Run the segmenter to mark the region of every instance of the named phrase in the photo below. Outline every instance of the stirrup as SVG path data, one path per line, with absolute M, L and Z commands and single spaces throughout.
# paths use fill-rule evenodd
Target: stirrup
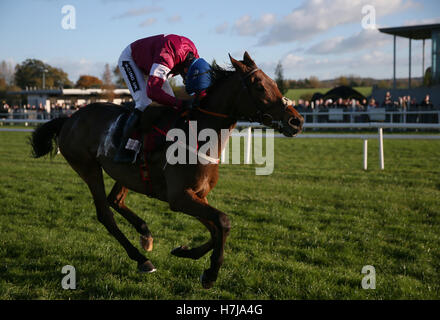
M 121 144 L 114 157 L 113 156 L 113 161 L 117 163 L 136 163 L 137 157 L 141 148 L 141 144 L 140 141 L 132 139 L 128 139 L 127 143 L 123 144 Z

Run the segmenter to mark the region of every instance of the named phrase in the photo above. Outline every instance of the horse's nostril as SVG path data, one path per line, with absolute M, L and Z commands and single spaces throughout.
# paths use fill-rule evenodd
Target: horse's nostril
M 302 128 L 303 120 L 295 117 L 290 117 L 288 121 L 289 125 L 290 126 L 296 129 L 300 128 L 301 126 Z

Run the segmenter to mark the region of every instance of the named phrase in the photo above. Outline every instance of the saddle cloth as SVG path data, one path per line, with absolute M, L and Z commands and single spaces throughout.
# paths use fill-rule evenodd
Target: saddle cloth
M 168 131 L 178 125 L 178 120 L 181 119 L 180 115 L 174 112 L 165 114 L 163 117 L 153 119 L 153 123 L 149 122 L 146 129 L 142 120 L 140 125 L 131 136 L 128 144 L 131 144 L 132 148 L 137 152 L 135 163 L 140 168 L 140 175 L 145 184 L 147 196 L 151 196 L 153 191 L 150 178 L 149 165 L 149 155 L 162 148 L 166 145 L 166 138 Z M 113 145 L 118 146 L 121 142 L 122 138 L 122 134 L 125 124 L 128 119 L 130 112 L 126 112 L 120 117 L 113 135 Z

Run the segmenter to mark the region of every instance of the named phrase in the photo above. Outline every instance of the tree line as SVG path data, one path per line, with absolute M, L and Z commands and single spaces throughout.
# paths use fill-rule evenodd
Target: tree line
M 14 67 L 10 62 L 0 61 L 0 99 L 5 99 L 7 91 L 18 91 L 30 87 L 43 88 L 43 72 L 44 74 L 44 88 L 81 88 L 85 89 L 96 88 L 100 88 L 109 91 L 115 88 L 127 88 L 118 66 L 111 68 L 109 64 L 106 64 L 101 78 L 87 74 L 81 75 L 74 84 L 68 77 L 68 74 L 61 69 L 52 66 L 37 59 L 27 59 Z M 352 75 L 342 76 L 329 80 L 320 80 L 315 76 L 297 80 L 284 78 L 283 65 L 279 62 L 276 67 L 275 72 L 275 80 L 281 92 L 284 94 L 290 89 L 317 88 L 329 88 L 343 85 L 353 87 L 372 86 L 376 86 L 384 88 L 390 88 L 393 84 L 391 79 L 380 80 Z M 424 79 L 420 78 L 416 78 L 412 79 L 413 86 L 426 85 L 431 85 L 428 82 L 430 69 L 428 69 Z M 397 87 L 406 87 L 407 83 L 407 79 L 397 79 Z M 182 88 L 177 88 L 173 78 L 171 85 L 177 91 L 182 91 Z
M 0 62 L 0 88 L 9 87 L 9 89 L 25 89 L 26 87 L 47 88 L 57 88 L 61 87 L 66 88 L 102 88 L 109 85 L 113 85 L 117 87 L 125 87 L 125 83 L 121 75 L 117 66 L 111 69 L 109 64 L 106 64 L 101 78 L 90 75 L 81 75 L 75 83 L 70 80 L 67 73 L 60 68 L 54 67 L 37 59 L 27 59 L 21 63 L 14 66 L 9 62 L 3 61 Z

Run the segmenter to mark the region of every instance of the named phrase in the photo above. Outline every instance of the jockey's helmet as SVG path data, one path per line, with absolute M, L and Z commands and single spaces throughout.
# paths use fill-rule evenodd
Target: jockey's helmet
M 202 57 L 193 61 L 188 70 L 185 83 L 186 85 L 186 90 L 188 94 L 199 93 L 202 91 L 207 89 L 211 84 L 211 65 L 204 60 Z

